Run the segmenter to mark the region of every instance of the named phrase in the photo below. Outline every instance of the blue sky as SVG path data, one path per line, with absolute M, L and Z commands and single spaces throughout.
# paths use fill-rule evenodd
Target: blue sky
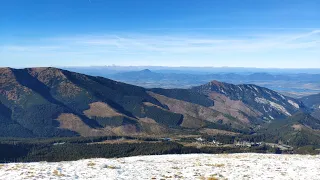
M 320 0 L 186 0 L 27 0 L 0 0 L 0 66 L 20 67 L 43 66 L 79 66 L 128 65 L 138 66 L 143 65 L 170 66 L 257 67 L 266 68 L 270 67 L 285 68 L 320 68 Z

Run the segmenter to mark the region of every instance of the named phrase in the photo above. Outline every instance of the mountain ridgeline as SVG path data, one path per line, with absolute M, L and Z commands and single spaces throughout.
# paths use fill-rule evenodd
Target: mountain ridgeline
M 1 84 L 0 90 L 1 110 L 2 136 L 14 136 L 31 137 L 72 136 L 76 135 L 89 136 L 111 134 L 121 134 L 141 132 L 143 127 L 139 120 L 148 122 L 152 120 L 156 122 L 167 124 L 171 126 L 179 126 L 183 118 L 182 115 L 170 112 L 158 101 L 147 93 L 146 89 L 98 77 L 93 77 L 53 68 L 44 68 L 24 69 L 20 70 L 5 68 L 0 71 L 1 78 L 0 79 Z M 19 134 L 15 134 L 22 131 L 25 133 Z
M 300 114 L 309 113 L 309 108 L 300 100 L 288 97 L 269 89 L 250 84 L 236 85 L 215 81 L 188 89 L 162 89 L 158 88 L 148 89 L 111 80 L 106 78 L 90 76 L 55 68 L 36 68 L 22 69 L 0 68 L 0 137 L 47 137 L 82 136 L 127 135 L 146 135 L 161 136 L 173 134 L 224 134 L 231 135 L 259 133 L 259 127 L 264 127 L 271 124 L 281 122 L 290 122 L 286 124 L 292 132 L 303 130 L 316 134 L 320 124 L 315 117 L 308 117 L 308 121 L 297 120 L 297 118 L 307 119 Z M 295 119 L 294 124 L 290 119 Z

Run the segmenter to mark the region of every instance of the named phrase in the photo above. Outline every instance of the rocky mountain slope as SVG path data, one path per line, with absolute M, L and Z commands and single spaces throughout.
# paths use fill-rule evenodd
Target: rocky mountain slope
M 276 92 L 269 89 L 254 85 L 250 84 L 245 84 L 237 85 L 215 81 L 213 81 L 204 85 L 193 87 L 192 90 L 207 96 L 215 102 L 215 106 L 213 106 L 213 109 L 223 112 L 247 121 L 256 122 L 261 120 L 265 120 L 270 121 L 277 119 L 281 119 L 292 116 L 294 113 L 305 110 L 305 106 L 301 101 L 288 97 Z
M 0 137 L 41 137 L 74 136 L 128 135 L 155 135 L 193 133 L 200 133 L 213 134 L 220 133 L 224 134 L 249 133 L 259 125 L 289 118 L 296 113 L 306 111 L 304 105 L 301 101 L 290 98 L 268 89 L 253 85 L 235 85 L 213 81 L 207 84 L 189 89 L 148 89 L 119 82 L 104 78 L 85 75 L 55 68 L 36 68 L 22 69 L 0 68 Z

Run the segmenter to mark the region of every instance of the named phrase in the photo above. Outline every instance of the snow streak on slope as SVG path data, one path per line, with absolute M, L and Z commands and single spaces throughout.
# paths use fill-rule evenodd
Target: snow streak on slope
M 267 100 L 267 99 L 256 97 L 255 100 L 258 103 L 269 105 L 274 109 L 279 110 L 277 111 L 281 112 L 287 116 L 291 116 L 291 115 L 283 106 L 276 103 L 272 101 Z
M 66 162 L 50 163 L 45 162 L 31 163 L 22 163 L 0 164 L 0 179 L 8 179 L 12 180 L 17 179 L 127 179 L 184 179 L 208 179 L 212 177 L 219 179 L 306 179 L 310 180 L 320 178 L 320 156 L 302 155 L 282 155 L 260 154 L 219 154 L 215 155 L 203 154 L 190 154 L 188 155 L 169 155 L 147 156 L 142 156 L 114 159 L 92 159 Z

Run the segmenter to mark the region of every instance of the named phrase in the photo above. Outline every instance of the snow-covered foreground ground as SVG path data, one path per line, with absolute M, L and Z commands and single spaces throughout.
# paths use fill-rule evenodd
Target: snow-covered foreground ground
M 280 179 L 305 179 L 309 180 L 316 179 L 320 179 L 320 156 L 300 155 L 282 155 L 260 154 L 219 154 L 215 155 L 203 154 L 191 154 L 187 155 L 169 155 L 147 156 L 142 156 L 113 159 L 93 159 L 65 162 L 49 163 L 45 162 L 29 163 L 20 163 L 0 164 L 0 179 L 12 180 L 17 179 L 97 179 L 101 180 L 106 179 L 122 179 L 126 180 L 151 179 L 217 179 Z

